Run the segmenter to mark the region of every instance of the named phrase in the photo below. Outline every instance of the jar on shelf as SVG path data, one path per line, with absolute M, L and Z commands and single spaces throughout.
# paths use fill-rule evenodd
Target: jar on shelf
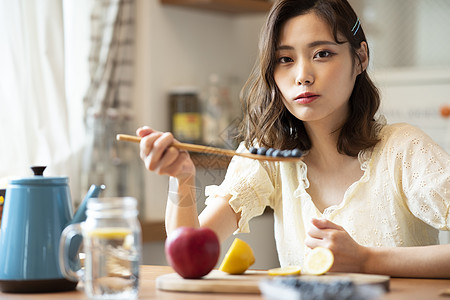
M 170 129 L 176 139 L 182 142 L 200 144 L 202 140 L 202 126 L 201 105 L 198 96 L 198 92 L 196 88 L 192 87 L 176 87 L 169 91 L 169 109 L 171 125 Z

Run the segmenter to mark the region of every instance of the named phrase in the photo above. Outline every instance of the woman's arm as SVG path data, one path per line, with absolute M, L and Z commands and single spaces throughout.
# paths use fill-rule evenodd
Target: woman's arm
M 201 226 L 209 227 L 215 231 L 218 236 L 220 242 L 222 242 L 228 238 L 232 233 L 238 229 L 238 224 L 240 217 L 240 213 L 236 213 L 232 208 L 228 202 L 232 195 L 229 195 L 225 197 L 217 197 L 210 201 L 207 206 L 202 212 L 199 217 Z
M 197 211 L 197 206 L 195 198 L 195 181 L 191 178 L 181 181 L 171 176 L 169 186 L 169 194 L 166 212 L 166 229 L 168 233 L 180 226 L 200 227 L 207 227 L 213 230 L 217 235 L 221 243 L 225 240 L 237 229 L 240 215 L 234 212 L 228 202 L 231 196 L 214 198 L 202 212 L 199 217 Z
M 356 243 L 342 227 L 327 220 L 312 219 L 312 228 L 308 232 L 308 238 L 304 241 L 308 247 L 314 248 L 319 246 L 329 248 L 333 253 L 335 257 L 335 262 L 331 270 L 339 272 L 355 272 L 387 275 L 397 277 L 417 277 L 440 278 L 450 278 L 450 245 L 440 245 L 416 247 L 394 247 L 390 248 L 384 247 L 365 247 Z
M 196 198 L 195 175 L 191 177 L 180 179 L 170 176 L 169 183 L 169 188 L 165 220 L 166 231 L 169 235 L 174 229 L 183 226 L 198 228 L 200 226 L 198 216 Z
M 142 127 L 137 130 L 136 134 L 142 137 L 140 144 L 140 155 L 147 169 L 160 175 L 170 175 L 170 180 L 165 222 L 167 234 L 169 234 L 175 229 L 181 226 L 198 227 L 199 225 L 197 214 L 195 194 L 195 167 L 189 155 L 186 151 L 181 151 L 171 146 L 175 140 L 172 134 L 160 132 L 147 127 Z
M 367 248 L 368 254 L 365 269 L 365 273 L 386 274 L 396 277 L 416 277 L 439 278 L 450 278 L 450 244 L 445 245 L 439 245 L 416 247 L 373 248 Z
M 172 134 L 155 131 L 147 127 L 137 129 L 137 135 L 142 137 L 140 148 L 141 157 L 144 162 L 147 169 L 161 175 L 169 175 L 169 189 L 165 221 L 167 235 L 175 229 L 182 226 L 195 227 L 208 227 L 215 231 L 218 236 L 220 241 L 224 241 L 232 232 L 236 230 L 240 214 L 236 214 L 228 203 L 229 197 L 217 198 L 198 216 L 196 200 L 195 167 L 189 155 L 186 151 L 181 151 L 171 146 L 175 140 Z

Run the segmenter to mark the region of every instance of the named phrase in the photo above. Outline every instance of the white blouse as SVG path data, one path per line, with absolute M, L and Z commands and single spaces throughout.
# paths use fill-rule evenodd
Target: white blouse
M 237 232 L 249 232 L 249 220 L 263 213 L 266 205 L 274 210 L 274 232 L 279 259 L 281 266 L 302 265 L 307 249 L 304 243 L 311 218 L 325 218 L 343 227 L 358 244 L 374 247 L 415 246 L 439 244 L 438 230 L 450 230 L 450 156 L 426 134 L 417 128 L 407 124 L 384 125 L 379 134 L 381 140 L 373 149 L 361 152 L 358 156 L 364 175 L 348 188 L 341 203 L 327 208 L 322 214 L 316 207 L 308 193 L 307 165 L 303 162 L 264 162 L 235 156 L 231 161 L 224 180 L 220 186 L 210 186 L 206 188 L 207 204 L 217 196 L 231 195 L 229 202 L 234 211 L 242 213 Z M 242 144 L 237 151 L 247 151 Z

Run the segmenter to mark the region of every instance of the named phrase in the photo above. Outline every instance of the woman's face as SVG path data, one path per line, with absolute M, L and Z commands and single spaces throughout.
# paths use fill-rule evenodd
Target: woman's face
M 338 128 L 344 123 L 348 113 L 348 102 L 358 73 L 350 51 L 350 46 L 348 42 L 341 44 L 336 43 L 329 25 L 323 21 L 314 13 L 309 13 L 289 19 L 281 29 L 276 54 L 276 64 L 274 74 L 275 81 L 282 94 L 284 104 L 293 115 L 306 123 L 311 125 L 318 122 L 325 122 L 334 129 Z

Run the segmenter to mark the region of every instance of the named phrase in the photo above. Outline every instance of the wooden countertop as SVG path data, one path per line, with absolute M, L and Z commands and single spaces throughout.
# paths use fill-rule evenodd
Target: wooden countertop
M 212 294 L 172 292 L 166 292 L 155 289 L 155 279 L 160 275 L 174 272 L 171 268 L 166 266 L 142 266 L 140 277 L 140 292 L 139 299 L 187 300 L 223 300 L 228 299 L 232 300 L 265 299 L 260 295 L 230 294 Z M 434 279 L 391 278 L 390 287 L 390 292 L 386 293 L 381 299 L 386 299 L 397 300 L 395 299 L 421 300 L 425 299 L 430 300 L 436 299 L 441 300 L 450 299 L 450 297 L 441 296 L 442 291 L 450 288 L 450 280 Z M 14 294 L 0 293 L 0 299 L 37 299 L 41 300 L 64 299 L 64 300 L 87 299 L 81 287 L 76 290 L 71 292 L 39 294 Z

